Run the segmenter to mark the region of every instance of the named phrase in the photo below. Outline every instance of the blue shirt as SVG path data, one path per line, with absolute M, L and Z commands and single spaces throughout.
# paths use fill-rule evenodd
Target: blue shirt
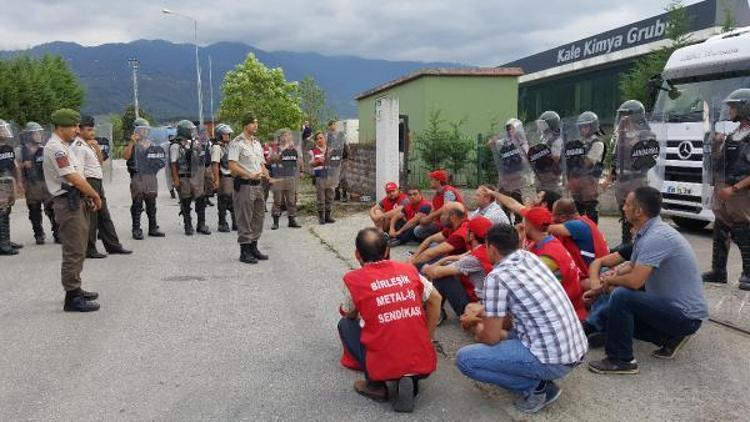
M 634 265 L 645 265 L 653 268 L 646 282 L 645 287 L 646 292 L 663 298 L 681 310 L 686 318 L 700 320 L 708 319 L 708 308 L 704 293 L 704 289 L 695 254 L 692 248 L 685 238 L 671 226 L 663 222 L 659 216 L 649 220 L 637 233 L 634 240 L 634 246 L 631 260 Z
M 593 237 L 590 227 L 584 222 L 580 220 L 570 220 L 563 223 L 563 226 L 567 229 L 578 248 L 584 261 L 588 265 L 596 258 Z

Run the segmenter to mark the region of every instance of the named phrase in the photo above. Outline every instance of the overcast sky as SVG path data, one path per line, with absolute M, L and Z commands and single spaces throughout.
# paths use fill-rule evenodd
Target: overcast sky
M 456 0 L 452 1 L 424 0 L 209 0 L 130 0 L 124 1 L 102 0 L 2 0 L 0 11 L 0 50 L 21 49 L 56 40 L 76 42 L 87 46 L 141 39 L 163 39 L 175 42 L 192 42 L 192 25 L 188 20 L 161 14 L 161 7 L 197 17 L 199 21 L 199 44 L 205 45 L 220 41 L 240 41 L 268 51 L 318 52 L 327 55 L 348 55 L 395 60 L 444 61 L 478 65 L 497 65 L 663 12 L 668 0 Z

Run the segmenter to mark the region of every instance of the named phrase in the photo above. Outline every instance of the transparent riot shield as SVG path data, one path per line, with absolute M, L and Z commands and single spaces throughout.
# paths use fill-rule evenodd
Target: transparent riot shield
M 271 180 L 271 187 L 273 191 L 296 190 L 300 168 L 300 145 L 301 137 L 296 135 L 290 131 L 281 131 L 277 138 L 278 146 L 270 155 L 271 164 L 274 168 L 273 176 Z
M 750 221 L 750 191 L 746 189 L 737 190 L 732 187 L 750 175 L 750 129 L 741 126 L 736 121 L 737 107 L 730 104 L 715 104 L 711 109 L 709 124 L 712 128 L 709 136 L 710 168 L 706 170 L 711 173 L 710 181 L 711 195 L 709 202 L 716 218 L 729 227 L 738 226 L 746 226 Z M 734 110 L 729 109 L 734 106 Z
M 152 128 L 145 126 L 141 126 L 134 129 L 133 137 L 135 138 L 135 145 L 132 153 L 135 173 L 133 175 L 134 188 L 146 196 L 155 196 L 158 192 L 158 184 L 156 178 L 156 174 L 159 170 L 153 168 L 150 156 L 153 144 L 151 137 Z M 164 155 L 163 159 L 166 159 L 166 155 Z
M 19 134 L 16 152 L 16 159 L 20 166 L 23 177 L 25 194 L 28 201 L 35 202 L 43 202 L 48 200 L 50 196 L 46 186 L 43 168 L 44 154 L 44 148 L 50 136 L 50 131 L 33 122 L 29 122 Z
M 535 185 L 537 191 L 553 191 L 559 193 L 562 191 L 563 157 L 564 139 L 561 130 L 553 130 L 546 125 L 544 121 L 534 121 L 526 126 L 526 132 L 529 145 L 529 150 L 527 154 L 529 164 L 533 172 Z
M 656 134 L 652 132 L 645 115 L 639 114 L 635 115 L 620 115 L 616 118 L 614 136 L 615 196 L 618 204 L 621 208 L 628 194 L 639 187 L 648 185 L 648 172 L 657 165 L 661 149 Z
M 598 118 L 590 112 L 582 119 L 578 116 L 563 119 L 564 135 L 564 143 L 563 156 L 566 192 L 575 202 L 585 203 L 597 200 L 599 195 L 599 180 L 602 175 L 606 149 L 604 141 L 600 137 Z M 591 119 L 586 119 L 587 115 L 592 115 Z
M 327 187 L 332 188 L 336 188 L 340 184 L 343 160 L 343 156 L 345 144 L 345 136 L 343 132 L 336 132 L 334 133 L 328 133 L 327 138 L 326 165 L 326 169 L 327 173 L 326 178 Z
M 201 196 L 203 191 L 205 193 L 206 171 L 206 160 L 205 147 L 201 141 L 197 138 L 187 142 L 187 150 L 190 178 L 190 182 L 194 194 Z
M 529 148 L 524 129 L 522 123 L 516 119 L 512 119 L 506 124 L 505 133 L 501 136 L 493 137 L 490 141 L 490 147 L 498 175 L 498 189 L 502 192 L 509 195 L 513 193 L 520 192 L 525 183 L 525 177 L 528 173 L 529 168 L 526 155 Z
M 172 179 L 171 162 L 171 148 L 170 148 L 172 140 L 176 137 L 176 128 L 169 126 L 164 126 L 160 127 L 152 128 L 152 139 L 165 150 L 167 167 L 164 172 L 165 181 L 168 188 L 171 189 L 173 185 Z
M 113 125 L 110 123 L 96 123 L 94 128 L 95 138 L 101 150 L 103 160 L 102 167 L 104 175 L 104 180 L 108 183 L 112 183 L 113 173 L 112 145 L 113 133 Z
M 18 140 L 14 133 L 18 133 L 10 123 L 0 120 L 0 212 L 4 212 L 9 207 L 15 203 L 16 193 L 16 178 L 17 174 L 16 147 Z

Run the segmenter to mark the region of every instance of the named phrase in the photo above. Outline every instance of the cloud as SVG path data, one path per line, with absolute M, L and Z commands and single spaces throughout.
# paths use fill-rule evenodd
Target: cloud
M 69 41 L 89 45 L 157 38 L 178 42 L 193 42 L 193 25 L 188 19 L 161 14 L 161 8 L 167 8 L 199 19 L 199 43 L 205 45 L 221 41 L 239 41 L 270 51 L 282 50 L 302 52 L 313 51 L 328 55 L 349 55 L 396 60 L 443 61 L 480 65 L 497 65 L 660 13 L 668 1 L 632 0 L 626 2 L 591 0 L 484 0 L 382 0 L 377 2 L 361 0 L 321 0 L 310 2 L 302 0 L 247 1 L 225 0 L 200 1 L 130 0 L 125 2 L 81 0 L 29 0 L 5 5 L 2 11 L 4 15 L 3 35 L 0 39 L 0 49 L 24 49 L 44 42 Z

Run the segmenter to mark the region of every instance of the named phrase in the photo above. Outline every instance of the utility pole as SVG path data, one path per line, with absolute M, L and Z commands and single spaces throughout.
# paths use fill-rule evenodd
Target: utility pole
M 132 70 L 133 87 L 134 103 L 135 118 L 138 119 L 139 117 L 138 86 L 137 77 L 137 73 L 139 69 L 140 61 L 136 58 L 129 58 L 128 62 Z
M 213 83 L 212 74 L 212 59 L 211 55 L 208 56 L 209 68 L 209 73 L 210 95 L 210 103 L 211 123 L 212 121 L 211 128 L 211 136 L 213 137 L 215 136 L 214 131 L 215 124 L 214 105 Z

